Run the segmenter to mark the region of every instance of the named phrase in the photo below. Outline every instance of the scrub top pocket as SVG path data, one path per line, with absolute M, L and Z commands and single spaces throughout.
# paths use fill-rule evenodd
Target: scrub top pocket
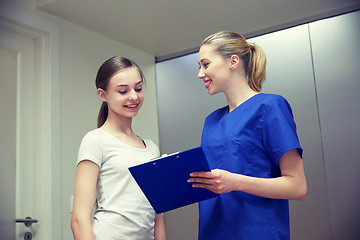
M 254 151 L 255 151 L 254 147 L 247 145 L 240 141 L 236 139 L 232 139 L 225 148 L 227 149 L 229 155 L 229 159 L 234 159 L 231 161 L 226 161 L 229 166 L 229 171 L 232 170 L 232 172 L 241 174 L 249 176 L 252 176 L 253 172 L 254 162 Z M 233 171 L 235 170 L 236 172 Z

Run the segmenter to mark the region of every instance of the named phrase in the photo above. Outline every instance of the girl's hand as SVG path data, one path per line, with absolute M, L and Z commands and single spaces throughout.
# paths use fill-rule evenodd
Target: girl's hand
M 235 185 L 236 181 L 236 175 L 238 175 L 239 174 L 234 174 L 224 170 L 219 169 L 215 169 L 210 172 L 194 172 L 190 174 L 191 178 L 188 179 L 188 182 L 193 183 L 191 187 L 203 188 L 207 189 L 213 192 L 218 194 L 231 192 L 232 191 L 236 189 Z

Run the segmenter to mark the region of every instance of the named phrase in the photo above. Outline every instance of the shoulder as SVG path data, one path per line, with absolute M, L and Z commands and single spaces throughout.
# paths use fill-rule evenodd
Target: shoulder
M 98 129 L 94 129 L 86 133 L 83 138 L 83 141 L 90 140 L 94 139 L 92 140 L 94 140 L 99 138 L 102 134 L 101 129 L 97 128 Z
M 291 111 L 291 108 L 289 103 L 283 96 L 276 94 L 261 93 L 261 104 L 264 106 L 266 110 L 277 109 L 287 109 Z
M 100 129 L 95 129 L 86 133 L 83 138 L 80 145 L 78 152 L 78 163 L 82 161 L 83 160 L 89 160 L 95 163 L 99 166 L 101 166 L 102 157 L 103 155 L 103 151 L 104 141 L 102 141 L 102 133 Z
M 113 139 L 108 137 L 102 129 L 98 128 L 97 128 L 86 133 L 83 138 L 81 142 L 81 145 L 88 146 L 98 147 L 110 144 L 113 140 Z
M 287 121 L 293 121 L 293 112 L 291 107 L 288 101 L 283 96 L 275 94 L 264 94 L 264 106 L 265 104 L 263 115 L 264 113 L 264 119 L 271 120 L 279 121 L 279 119 L 283 119 Z
M 264 104 L 272 105 L 275 104 L 283 102 L 287 102 L 287 101 L 283 96 L 276 94 L 262 93 L 260 94 L 262 101 L 263 99 Z
M 86 133 L 85 136 L 96 136 L 100 135 L 102 130 L 99 128 L 95 128 L 97 129 L 94 129 Z

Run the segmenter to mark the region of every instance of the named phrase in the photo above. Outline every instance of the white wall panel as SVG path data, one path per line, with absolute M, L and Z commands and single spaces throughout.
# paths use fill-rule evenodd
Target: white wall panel
M 358 217 L 360 213 L 360 173 L 360 157 L 359 153 L 360 139 L 360 58 L 360 26 L 360 11 L 316 22 L 310 24 L 311 41 L 313 47 L 315 74 L 318 96 L 325 164 L 328 186 L 330 209 L 330 217 L 334 240 L 350 239 L 359 239 L 360 231 Z

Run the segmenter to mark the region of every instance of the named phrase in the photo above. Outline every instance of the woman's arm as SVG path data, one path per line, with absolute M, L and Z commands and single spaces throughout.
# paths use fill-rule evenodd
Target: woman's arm
M 74 197 L 73 210 L 71 222 L 71 227 L 73 234 L 75 240 L 80 240 L 84 239 L 89 240 L 95 240 L 91 224 L 91 219 L 94 206 L 94 200 L 96 188 L 96 184 L 98 176 L 99 170 L 99 166 L 92 162 L 87 160 L 81 161 L 78 165 L 75 186 Z
M 162 214 L 155 214 L 155 223 L 154 232 L 155 240 L 166 240 L 166 234 L 164 221 L 163 216 Z
M 205 188 L 216 193 L 224 193 L 234 191 L 240 191 L 264 197 L 278 199 L 283 199 L 302 200 L 305 198 L 307 191 L 307 185 L 303 167 L 303 162 L 296 148 L 285 153 L 279 160 L 279 166 L 281 170 L 281 177 L 273 178 L 263 178 L 251 177 L 239 174 L 235 174 L 224 170 L 216 169 L 209 172 L 196 172 L 192 173 L 189 182 L 194 182 L 193 187 Z

